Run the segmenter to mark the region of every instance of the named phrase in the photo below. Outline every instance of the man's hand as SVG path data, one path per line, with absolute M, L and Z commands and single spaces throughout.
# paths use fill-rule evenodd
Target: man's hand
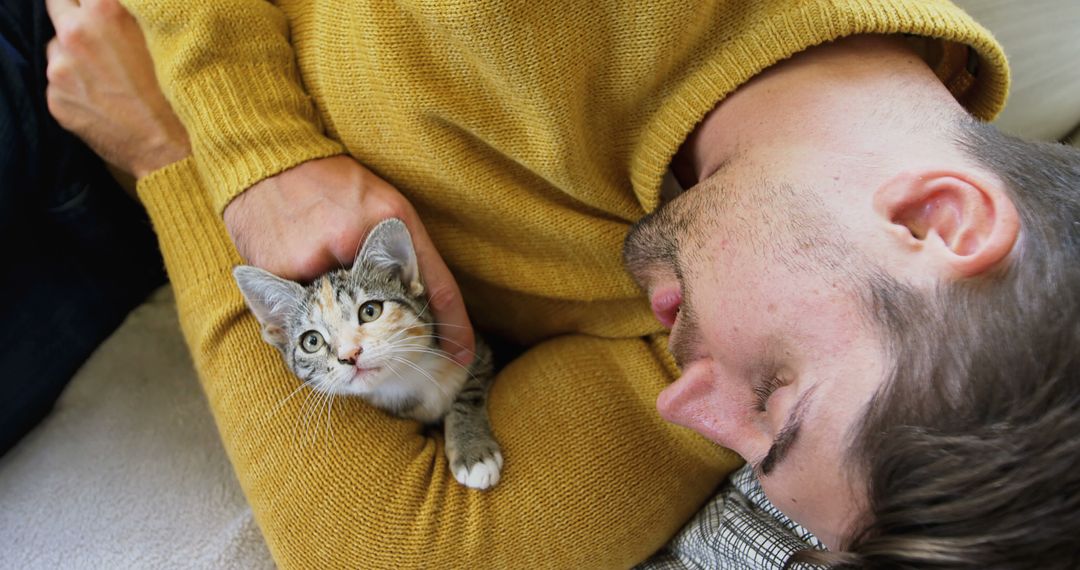
M 138 178 L 189 155 L 190 147 L 186 131 L 168 103 L 158 84 L 144 37 L 135 20 L 116 0 L 46 0 L 47 9 L 58 35 L 47 46 L 49 84 L 46 93 L 49 110 L 61 125 L 78 136 L 107 161 Z
M 472 360 L 475 341 L 458 286 L 431 241 L 411 204 L 393 187 L 350 157 L 338 156 L 309 161 L 256 184 L 234 199 L 225 209 L 224 221 L 241 255 L 252 264 L 289 279 L 308 281 L 329 270 L 351 265 L 364 238 L 377 223 L 388 218 L 398 218 L 404 221 L 412 236 L 420 270 L 437 324 L 442 349 L 453 355 L 459 363 L 468 364 Z

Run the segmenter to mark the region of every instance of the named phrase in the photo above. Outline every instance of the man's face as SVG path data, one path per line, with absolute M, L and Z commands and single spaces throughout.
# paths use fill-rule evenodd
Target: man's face
M 656 406 L 665 419 L 690 428 L 739 454 L 755 466 L 766 494 L 777 507 L 808 528 L 832 548 L 840 547 L 864 510 L 864 483 L 845 453 L 852 441 L 851 427 L 861 418 L 863 408 L 885 377 L 884 354 L 877 331 L 869 322 L 860 291 L 860 256 L 836 236 L 844 234 L 823 212 L 834 211 L 811 191 L 735 182 L 734 172 L 722 170 L 638 224 L 626 241 L 629 271 L 647 289 L 659 319 L 672 328 L 669 344 L 684 375 L 660 394 Z

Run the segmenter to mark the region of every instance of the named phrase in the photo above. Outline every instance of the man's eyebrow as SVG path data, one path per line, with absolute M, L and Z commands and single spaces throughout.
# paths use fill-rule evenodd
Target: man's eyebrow
M 765 456 L 758 464 L 754 465 L 754 470 L 759 477 L 770 474 L 775 468 L 786 456 L 797 439 L 802 427 L 803 417 L 806 409 L 812 400 L 812 396 L 816 388 L 816 385 L 804 391 L 792 408 L 785 423 Z

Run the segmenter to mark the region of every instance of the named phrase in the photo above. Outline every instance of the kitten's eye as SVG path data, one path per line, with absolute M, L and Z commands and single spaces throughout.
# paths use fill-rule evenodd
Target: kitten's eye
M 365 323 L 374 321 L 380 317 L 383 309 L 383 303 L 380 301 L 368 301 L 361 306 L 359 310 L 359 318 L 361 322 Z
M 306 331 L 301 338 L 300 345 L 303 350 L 308 353 L 313 353 L 318 351 L 325 345 L 325 341 L 322 335 L 316 331 Z

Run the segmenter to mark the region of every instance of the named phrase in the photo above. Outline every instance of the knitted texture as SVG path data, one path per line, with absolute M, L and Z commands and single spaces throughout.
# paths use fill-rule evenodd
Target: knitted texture
M 355 399 L 337 398 L 332 406 L 300 386 L 273 349 L 258 340 L 258 325 L 247 310 L 229 272 L 240 260 L 203 191 L 191 159 L 161 169 L 139 182 L 138 192 L 155 224 L 174 288 L 182 327 L 228 453 L 277 563 L 283 568 L 627 568 L 661 546 L 738 461 L 734 455 L 660 419 L 652 410 L 654 398 L 675 373 L 661 336 L 620 341 L 572 334 L 538 344 L 500 373 L 489 399 L 491 420 L 507 461 L 499 486 L 483 494 L 460 486 L 448 469 L 441 436 L 412 422 L 393 418 Z
M 657 205 L 660 180 L 671 158 L 696 123 L 726 95 L 767 66 L 814 45 L 854 33 L 906 33 L 940 39 L 931 64 L 959 101 L 979 117 L 990 119 L 1004 103 L 1008 80 L 1004 56 L 989 34 L 951 4 L 930 0 L 722 2 L 559 2 L 365 1 L 125 0 L 146 31 L 166 91 L 191 134 L 195 157 L 152 174 L 138 188 L 159 233 L 183 326 L 230 458 L 278 564 L 286 568 L 600 568 L 629 566 L 659 548 L 704 501 L 737 461 L 733 455 L 657 418 L 654 398 L 676 373 L 646 301 L 620 267 L 619 248 L 630 224 Z M 298 386 L 272 349 L 262 343 L 228 272 L 239 259 L 221 224 L 220 213 L 230 199 L 254 182 L 303 161 L 345 151 L 392 183 L 412 202 L 461 285 L 474 323 L 532 348 L 498 375 L 491 396 L 491 421 L 507 457 L 503 481 L 487 494 L 464 489 L 448 472 L 439 435 L 346 398 L 327 403 Z M 974 67 L 966 45 L 980 55 Z

